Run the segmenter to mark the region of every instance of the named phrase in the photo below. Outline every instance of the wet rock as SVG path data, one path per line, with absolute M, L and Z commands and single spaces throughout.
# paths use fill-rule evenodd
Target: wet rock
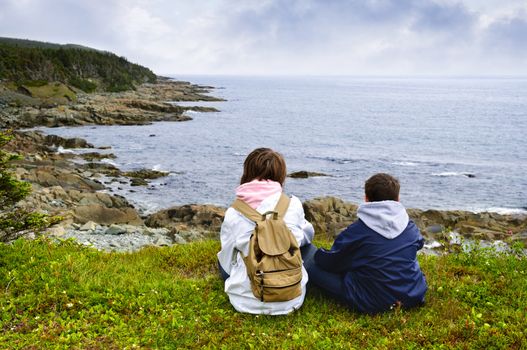
M 80 157 L 88 161 L 91 161 L 105 159 L 115 159 L 116 157 L 114 154 L 110 153 L 106 153 L 88 152 L 90 153 L 85 153 L 80 155 Z
M 122 174 L 125 176 L 134 178 L 139 179 L 155 179 L 166 176 L 170 173 L 166 172 L 148 169 L 141 169 L 141 170 L 125 172 Z
M 132 178 L 130 181 L 130 185 L 133 186 L 147 186 L 148 184 L 148 182 L 146 180 L 138 178 Z
M 323 173 L 304 171 L 296 171 L 298 172 L 293 172 L 287 175 L 288 177 L 293 178 L 306 178 L 311 177 L 330 176 L 328 175 Z

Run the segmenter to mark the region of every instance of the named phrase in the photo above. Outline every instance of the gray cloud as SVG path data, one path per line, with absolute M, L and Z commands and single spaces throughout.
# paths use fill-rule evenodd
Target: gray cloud
M 224 0 L 203 0 L 198 2 L 159 0 L 95 0 L 90 2 L 67 0 L 0 0 L 0 35 L 59 42 L 74 42 L 112 51 L 153 68 L 159 73 L 325 74 L 527 74 L 526 58 L 527 54 L 527 5 L 516 1 L 430 0 L 250 0 L 239 2 Z

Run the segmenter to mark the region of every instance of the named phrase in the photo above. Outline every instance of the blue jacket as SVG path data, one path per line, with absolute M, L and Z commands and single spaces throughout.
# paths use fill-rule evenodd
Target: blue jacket
M 359 207 L 358 215 L 359 219 L 338 235 L 330 251 L 319 249 L 315 255 L 315 261 L 318 266 L 330 272 L 343 274 L 347 300 L 351 307 L 361 312 L 374 313 L 386 310 L 399 301 L 403 307 L 413 307 L 423 303 L 427 287 L 426 281 L 416 258 L 417 251 L 423 247 L 424 241 L 415 223 L 409 220 L 405 209 L 399 202 L 391 201 L 365 203 Z

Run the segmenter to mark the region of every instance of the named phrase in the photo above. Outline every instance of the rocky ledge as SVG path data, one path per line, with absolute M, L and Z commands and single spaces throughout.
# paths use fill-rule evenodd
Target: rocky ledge
M 211 205 L 191 204 L 171 207 L 150 215 L 144 215 L 123 197 L 110 193 L 105 184 L 114 180 L 124 184 L 139 179 L 143 180 L 167 175 L 159 172 L 142 170 L 127 173 L 99 160 L 114 156 L 110 153 L 89 152 L 85 153 L 57 153 L 58 148 L 73 148 L 96 149 L 83 139 L 67 139 L 38 132 L 15 132 L 15 138 L 9 145 L 11 150 L 25 154 L 24 159 L 17 161 L 15 171 L 17 177 L 32 184 L 33 193 L 18 205 L 52 215 L 60 215 L 65 219 L 47 231 L 49 235 L 61 238 L 75 238 L 81 243 L 105 250 L 132 251 L 147 245 L 161 246 L 184 243 L 207 238 L 218 238 L 225 208 Z M 427 241 L 427 246 L 436 251 L 448 250 L 448 242 L 452 242 L 452 234 L 465 239 L 491 242 L 502 241 L 510 243 L 520 241 L 527 245 L 527 215 L 501 215 L 494 213 L 476 213 L 465 211 L 448 211 L 409 209 L 409 214 L 419 227 Z M 332 239 L 343 229 L 356 219 L 357 205 L 334 197 L 321 197 L 304 202 L 305 217 L 314 225 L 317 236 Z
M 189 83 L 160 78 L 156 84 L 142 84 L 135 90 L 116 93 L 85 93 L 81 91 L 72 91 L 74 98 L 61 99 L 32 96 L 30 91 L 12 91 L 0 85 L 0 129 L 9 128 L 25 128 L 37 126 L 45 126 L 54 127 L 70 125 L 86 125 L 90 124 L 109 125 L 138 125 L 147 124 L 157 121 L 185 121 L 193 119 L 184 113 L 189 110 L 205 112 L 213 112 L 218 110 L 210 107 L 185 107 L 179 106 L 172 102 L 179 101 L 220 101 L 222 100 L 205 94 L 212 88 L 195 85 Z
M 144 215 L 124 197 L 112 194 L 105 184 L 116 181 L 123 184 L 128 184 L 137 179 L 144 181 L 166 175 L 160 172 L 145 170 L 126 173 L 111 165 L 100 161 L 115 156 L 107 150 L 97 152 L 95 146 L 79 138 L 68 139 L 33 131 L 15 132 L 15 138 L 9 145 L 11 151 L 23 154 L 24 158 L 16 162 L 14 170 L 17 178 L 30 182 L 33 189 L 30 196 L 17 204 L 21 207 L 63 217 L 62 221 L 49 229 L 46 234 L 59 239 L 74 238 L 83 244 L 106 250 L 127 251 L 136 250 L 147 245 L 162 246 L 178 244 L 209 238 L 218 238 L 225 208 L 211 205 L 191 204 L 171 207 L 150 215 Z M 427 242 L 426 251 L 430 253 L 439 253 L 450 250 L 452 244 L 461 244 L 463 239 L 485 242 L 522 242 L 527 246 L 527 215 L 500 215 L 496 213 L 476 213 L 458 210 L 452 211 L 408 209 L 408 213 L 420 228 Z M 317 236 L 332 239 L 343 229 L 356 219 L 357 205 L 334 197 L 321 197 L 304 202 L 305 217 L 314 225 Z M 61 149 L 80 148 L 91 151 L 81 153 L 57 152 Z

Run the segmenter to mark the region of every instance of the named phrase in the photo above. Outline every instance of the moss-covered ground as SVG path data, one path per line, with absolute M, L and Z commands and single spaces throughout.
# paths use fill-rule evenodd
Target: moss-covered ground
M 218 241 L 208 241 L 165 248 L 149 248 L 133 253 L 106 253 L 80 246 L 70 241 L 57 244 L 44 239 L 34 241 L 18 240 L 12 245 L 0 245 L 0 349 L 54 349 L 210 348 L 241 349 L 245 348 L 410 349 L 434 348 L 441 349 L 527 349 L 527 258 L 513 254 L 503 255 L 483 250 L 440 256 L 419 256 L 420 263 L 427 276 L 429 287 L 426 306 L 408 311 L 396 309 L 386 313 L 374 316 L 355 314 L 326 299 L 315 290 L 310 290 L 301 309 L 287 316 L 257 316 L 238 313 L 231 307 L 216 269 L 216 253 L 219 249 Z

